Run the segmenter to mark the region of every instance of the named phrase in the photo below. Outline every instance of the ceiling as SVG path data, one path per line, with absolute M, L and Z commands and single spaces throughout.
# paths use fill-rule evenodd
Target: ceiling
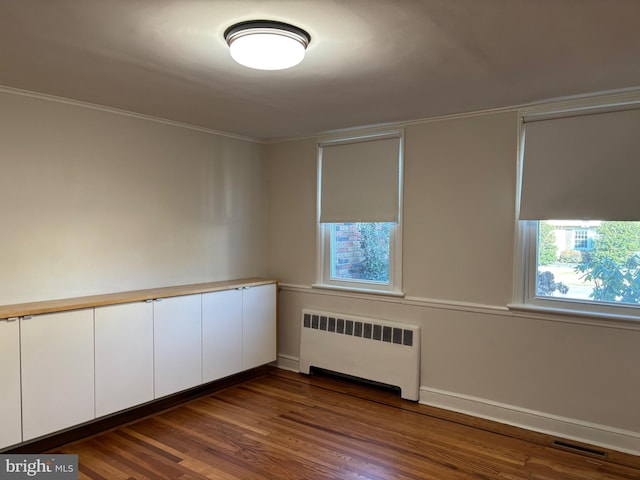
M 263 140 L 309 135 L 330 130 L 412 120 L 523 104 L 553 98 L 640 86 L 639 0 L 0 0 L 0 85 L 79 100 Z M 304 63 L 288 70 L 267 72 L 248 69 L 232 62 L 222 34 L 230 24 L 250 19 L 267 19 L 289 22 L 306 30 L 313 36 Z

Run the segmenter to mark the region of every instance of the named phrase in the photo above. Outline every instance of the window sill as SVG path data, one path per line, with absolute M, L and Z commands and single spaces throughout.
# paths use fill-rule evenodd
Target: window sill
M 527 304 L 507 304 L 508 309 L 512 311 L 552 315 L 563 317 L 576 317 L 584 320 L 588 323 L 603 325 L 603 323 L 612 324 L 616 324 L 640 328 L 640 317 L 632 315 L 628 315 L 612 313 L 588 311 L 576 309 L 551 307 Z
M 321 284 L 312 284 L 311 287 L 315 289 L 329 290 L 348 293 L 354 293 L 367 294 L 400 298 L 404 298 L 405 296 L 404 292 L 394 292 L 372 289 L 361 288 L 329 285 Z

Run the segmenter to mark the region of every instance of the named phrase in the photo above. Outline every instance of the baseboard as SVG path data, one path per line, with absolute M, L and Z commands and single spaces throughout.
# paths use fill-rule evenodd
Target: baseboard
M 420 396 L 419 403 L 438 408 L 500 423 L 547 435 L 605 448 L 611 450 L 638 456 L 640 455 L 640 433 L 624 430 L 602 425 L 527 409 L 512 405 L 504 404 L 490 400 L 422 386 L 420 390 Z M 299 357 L 279 354 L 276 366 L 281 369 L 299 373 Z
M 295 357 L 283 354 L 279 354 L 276 365 L 279 368 L 297 373 L 300 373 L 299 366 L 299 357 Z
M 596 446 L 633 455 L 640 455 L 640 433 L 555 415 L 500 403 L 485 399 L 452 392 L 425 387 L 421 387 L 419 403 L 497 422 L 545 434 Z

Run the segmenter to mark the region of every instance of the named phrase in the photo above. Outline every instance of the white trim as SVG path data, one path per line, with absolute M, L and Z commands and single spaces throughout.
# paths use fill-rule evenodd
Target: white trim
M 591 108 L 606 101 L 611 106 L 634 102 L 640 102 L 640 88 L 634 87 L 563 97 L 552 98 L 530 103 L 436 116 L 398 122 L 390 122 L 317 132 L 309 135 L 263 139 L 245 136 L 194 125 L 146 115 L 87 102 L 0 85 L 0 92 L 9 93 L 74 105 L 157 122 L 203 132 L 265 145 L 312 139 L 317 140 L 329 136 L 351 136 L 375 134 L 383 130 L 402 129 L 411 126 L 443 121 L 475 117 L 480 116 L 514 112 L 519 114 L 519 122 L 524 115 L 534 117 L 538 112 L 553 113 L 560 113 L 583 108 Z
M 313 293 L 310 291 L 314 288 L 310 285 L 304 285 L 285 283 L 278 283 L 278 287 L 284 290 L 297 291 L 304 291 L 304 293 Z
M 599 321 L 615 321 L 628 323 L 629 325 L 636 324 L 636 329 L 640 329 L 640 308 L 636 305 L 617 304 L 584 300 L 576 298 L 549 297 L 545 298 L 536 294 L 536 287 L 538 228 L 539 221 L 518 221 L 516 257 L 517 275 L 514 279 L 514 286 L 513 301 L 508 306 L 509 310 L 528 311 L 536 313 L 550 313 L 557 316 L 572 316 Z
M 378 292 L 392 296 L 404 296 L 402 289 L 403 204 L 404 174 L 404 152 L 405 132 L 403 128 L 376 131 L 341 137 L 316 138 L 317 178 L 316 201 L 316 279 L 313 288 L 329 288 L 339 290 L 350 290 L 368 293 Z M 389 276 L 388 283 L 366 282 L 332 279 L 331 270 L 331 223 L 321 223 L 322 185 L 322 155 L 324 147 L 354 143 L 358 143 L 391 138 L 398 138 L 398 166 L 399 170 L 398 181 L 398 203 L 397 222 L 391 222 L 389 262 Z
M 512 289 L 513 303 L 524 303 L 524 295 L 522 281 L 526 278 L 526 263 L 524 259 L 525 250 L 527 245 L 525 241 L 525 224 L 519 221 L 520 201 L 522 185 L 523 155 L 524 133 L 523 122 L 518 117 L 516 128 L 516 144 L 517 148 L 516 165 L 516 190 L 514 218 L 514 231 L 513 268 Z
M 509 310 L 535 314 L 527 316 L 538 319 L 540 314 L 545 315 L 550 314 L 559 321 L 604 326 L 605 323 L 612 327 L 633 330 L 640 330 L 640 311 L 633 306 L 582 301 L 580 299 L 542 298 L 536 295 L 538 227 L 539 222 L 534 220 L 520 220 L 520 203 L 524 149 L 525 120 L 531 122 L 552 118 L 587 114 L 600 111 L 634 109 L 640 108 L 640 89 L 636 88 L 582 95 L 560 99 L 534 103 L 520 108 L 518 118 L 518 155 L 516 193 L 513 294 Z
M 514 317 L 521 318 L 544 321 L 548 321 L 606 328 L 623 330 L 640 331 L 640 322 L 632 322 L 614 317 L 608 319 L 603 316 L 599 316 L 595 314 L 591 316 L 570 316 L 569 311 L 562 311 L 555 309 L 544 309 L 538 308 L 518 309 L 517 312 L 514 304 L 509 306 L 512 311 L 508 314 Z
M 627 103 L 613 104 L 614 105 L 607 104 L 604 106 L 585 106 L 567 110 L 560 109 L 559 111 L 548 111 L 537 113 L 522 115 L 522 122 L 526 124 L 544 121 L 598 114 L 609 113 L 640 109 L 640 98 Z
M 401 292 L 363 288 L 352 287 L 350 286 L 337 285 L 314 284 L 310 287 L 313 289 L 323 289 L 336 291 L 341 292 L 352 292 L 356 294 L 362 294 L 378 295 L 387 296 L 403 298 L 405 293 Z
M 593 314 L 589 315 L 580 315 L 576 312 L 546 308 L 524 307 L 517 303 L 504 306 L 417 297 L 407 296 L 403 298 L 396 296 L 382 294 L 378 293 L 374 294 L 348 289 L 343 290 L 323 288 L 317 288 L 310 286 L 282 283 L 278 283 L 281 290 L 307 294 L 322 295 L 391 303 L 428 308 L 451 310 L 480 314 L 486 314 L 528 319 L 540 321 L 547 321 L 615 329 L 640 331 L 640 322 L 623 317 Z
M 381 301 L 391 303 L 403 303 L 403 299 L 401 295 L 396 295 L 380 291 L 371 291 L 360 289 L 332 287 L 328 287 L 325 285 L 314 285 L 310 286 L 281 283 L 278 285 L 282 290 L 291 292 L 340 297 L 373 301 Z
M 271 144 L 312 139 L 316 140 L 322 136 L 351 135 L 363 133 L 370 133 L 378 131 L 450 120 L 461 119 L 494 114 L 509 113 L 519 113 L 520 118 L 524 115 L 533 116 L 538 112 L 543 111 L 547 113 L 554 112 L 559 113 L 600 104 L 605 100 L 612 106 L 637 101 L 640 96 L 640 88 L 636 87 L 627 88 L 563 97 L 557 97 L 528 103 L 475 111 L 436 116 L 398 122 L 390 122 L 331 130 L 303 136 L 285 137 L 263 140 L 263 144 Z
M 520 115 L 524 121 L 529 122 L 553 118 L 557 118 L 569 115 L 571 116 L 589 113 L 594 111 L 615 110 L 630 108 L 637 108 L 640 103 L 640 90 L 637 87 L 623 90 L 582 95 L 534 103 L 520 107 Z
M 322 139 L 318 141 L 318 147 L 323 148 L 329 146 L 343 145 L 357 143 L 397 138 L 402 140 L 403 134 L 402 128 L 395 130 L 387 130 L 380 132 L 372 132 L 365 134 L 342 137 L 332 137 L 322 140 Z
M 444 115 L 397 122 L 392 122 L 375 124 L 324 131 L 308 135 L 293 137 L 283 137 L 264 140 L 263 144 L 271 144 L 313 139 L 317 140 L 324 137 L 366 135 L 381 131 L 387 131 L 391 129 L 403 129 L 409 126 L 412 126 L 451 120 L 469 118 L 488 115 L 506 113 L 515 113 L 520 111 L 528 105 L 517 105 L 510 106 Z
M 528 430 L 635 455 L 640 455 L 640 433 L 571 418 L 523 408 L 508 404 L 493 401 L 481 398 L 438 389 L 421 386 L 419 402 L 421 404 L 439 408 L 522 428 Z M 276 366 L 284 370 L 300 373 L 299 366 L 299 357 L 279 354 Z
M 207 128 L 195 125 L 129 111 L 106 106 L 63 97 L 14 88 L 0 85 L 0 92 L 39 99 L 73 106 L 86 108 L 105 112 L 154 122 L 220 136 L 254 143 L 263 144 L 264 142 L 259 139 Z
M 637 324 L 640 331 L 640 318 L 636 316 L 603 312 L 590 311 L 565 308 L 558 308 L 543 306 L 532 304 L 509 304 L 508 309 L 518 311 L 536 313 L 549 313 L 555 315 L 563 315 L 590 318 L 607 321 L 614 320 L 628 322 L 632 325 Z M 576 304 L 580 304 L 580 301 L 563 300 L 562 302 L 567 305 Z
M 423 307 L 444 309 L 470 312 L 488 314 L 503 314 L 508 312 L 508 308 L 503 306 L 480 304 L 469 302 L 436 299 L 430 298 L 406 296 L 404 303 L 408 305 L 414 305 Z
M 297 373 L 300 373 L 299 364 L 299 357 L 296 357 L 283 354 L 279 354 L 276 363 L 276 367 L 285 370 Z
M 436 116 L 398 122 L 390 122 L 323 131 L 308 135 L 263 139 L 245 136 L 143 114 L 78 100 L 0 85 L 0 92 L 8 93 L 100 110 L 112 113 L 156 122 L 255 143 L 265 145 L 312 139 L 316 140 L 330 136 L 347 136 L 374 135 L 383 130 L 387 131 L 391 129 L 403 129 L 409 126 L 426 124 L 436 122 L 512 112 L 519 114 L 519 122 L 524 115 L 534 117 L 539 113 L 560 113 L 583 108 L 591 108 L 595 105 L 601 105 L 606 101 L 609 106 L 614 106 L 636 102 L 640 102 L 640 89 L 635 87 L 563 97 L 553 98 L 530 103 Z
M 419 403 L 431 406 L 474 416 L 550 435 L 598 446 L 605 448 L 635 455 L 640 455 L 640 433 L 533 410 L 476 397 L 433 388 L 421 387 Z

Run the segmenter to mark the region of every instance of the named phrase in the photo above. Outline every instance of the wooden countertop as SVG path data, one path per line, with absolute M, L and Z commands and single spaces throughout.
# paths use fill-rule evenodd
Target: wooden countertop
M 72 298 L 60 299 L 10 305 L 0 306 L 0 319 L 87 308 L 141 301 L 185 295 L 203 293 L 277 283 L 277 280 L 264 278 L 247 278 L 231 280 L 148 289 Z

